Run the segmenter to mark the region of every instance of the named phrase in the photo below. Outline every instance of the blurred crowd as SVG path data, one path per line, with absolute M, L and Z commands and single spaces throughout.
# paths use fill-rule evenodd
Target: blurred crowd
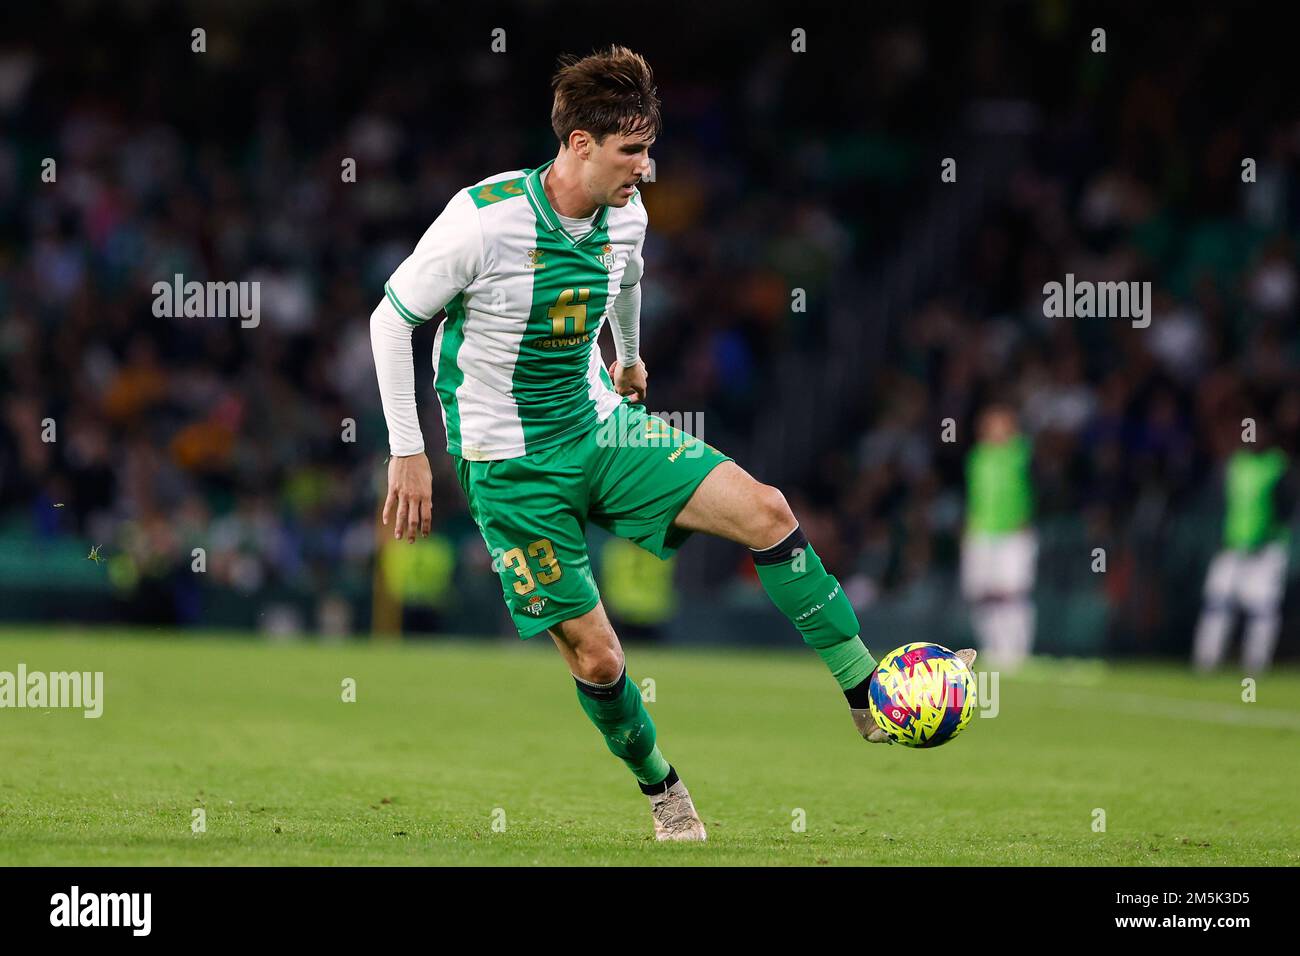
M 1300 447 L 1300 326 L 1297 322 L 1297 198 L 1300 194 L 1300 121 L 1267 129 L 1255 183 L 1241 183 L 1242 144 L 1212 140 L 1207 152 L 1222 155 L 1222 169 L 1206 168 L 1187 204 L 1159 200 L 1174 184 L 1111 160 L 1080 171 L 1077 182 L 1037 161 L 1017 170 L 1005 204 L 981 228 L 966 257 L 967 273 L 898 324 L 890 349 L 892 367 L 872 382 L 871 420 L 851 454 L 827 455 L 820 470 L 828 478 L 816 498 L 836 503 L 826 533 L 837 536 L 840 553 L 866 576 L 872 590 L 896 588 L 951 560 L 962 525 L 963 463 L 977 412 L 991 401 L 1007 401 L 1020 411 L 1020 423 L 1033 441 L 1036 510 L 1041 519 L 1080 518 L 1094 541 L 1112 541 L 1140 521 L 1221 520 L 1214 508 L 1216 467 L 1243 442 L 1244 422 L 1250 418 L 1292 457 Z M 1044 315 L 1044 283 L 1064 281 L 1067 273 L 1093 281 L 1151 282 L 1151 324 L 1140 328 L 1124 318 L 1049 318 Z M 952 418 L 958 441 L 942 442 L 940 422 Z
M 1241 91 L 1235 113 L 1207 110 L 1230 95 L 1209 65 L 1224 62 L 1225 33 L 1192 29 L 1193 40 L 1175 56 L 1155 58 L 1107 99 L 1086 96 L 1035 128 L 1025 160 L 1007 171 L 1006 193 L 960 257 L 961 267 L 915 310 L 892 323 L 887 367 L 869 384 L 865 428 L 853 447 L 829 451 L 819 463 L 804 507 L 817 514 L 823 545 L 860 608 L 886 595 L 929 594 L 938 575 L 951 587 L 963 524 L 964 470 L 979 410 L 999 401 L 1018 409 L 1021 426 L 1033 442 L 1035 520 L 1074 550 L 1066 559 L 1046 551 L 1041 569 L 1050 580 L 1056 564 L 1063 587 L 1087 580 L 1091 547 L 1106 546 L 1112 558 L 1106 598 L 1137 632 L 1193 613 L 1207 556 L 1222 532 L 1222 463 L 1246 441 L 1276 443 L 1293 459 L 1300 447 L 1300 274 L 1300 109 L 1263 107 Z M 1045 285 L 1067 277 L 1104 282 L 1149 282 L 1152 294 L 1150 325 L 1119 318 L 1052 318 L 1044 315 Z M 941 422 L 952 419 L 957 440 L 943 440 Z
M 1168 43 L 1147 43 L 1148 64 L 1091 59 L 1065 4 L 1053 16 L 969 11 L 960 19 L 894 13 L 858 44 L 867 54 L 792 57 L 785 32 L 743 23 L 702 69 L 692 42 L 675 43 L 670 25 L 646 23 L 642 48 L 656 68 L 668 126 L 654 152 L 659 175 L 643 189 L 650 215 L 642 349 L 655 374 L 652 407 L 703 412 L 711 427 L 758 441 L 754 410 L 775 354 L 795 340 L 818 342 L 817 304 L 844 275 L 873 268 L 935 178 L 937 149 L 974 101 L 1021 99 L 1036 116 L 1025 161 L 1005 171 L 1006 192 L 961 261 L 916 313 L 897 317 L 880 349 L 887 360 L 853 400 L 870 411 L 851 441 L 811 462 L 789 489 L 825 558 L 862 606 L 955 564 L 968 425 L 987 401 L 1013 402 L 1033 440 L 1039 512 L 1080 516 L 1114 536 L 1148 512 L 1196 501 L 1244 415 L 1269 416 L 1292 451 L 1300 434 L 1296 251 L 1300 214 L 1300 125 L 1266 100 L 1188 102 L 1231 65 L 1232 25 L 1191 13 Z M 468 15 L 420 38 L 397 24 L 434 15 L 422 4 L 380 4 L 336 21 L 279 8 L 238 24 L 213 11 L 204 54 L 192 52 L 189 22 L 147 3 L 119 22 L 74 3 L 0 52 L 0 541 L 6 549 L 72 536 L 127 558 L 165 617 L 198 620 L 202 612 L 179 596 L 196 547 L 205 548 L 209 584 L 252 596 L 271 586 L 321 593 L 369 587 L 387 448 L 366 323 L 387 277 L 456 190 L 496 171 L 540 164 L 554 155 L 547 84 L 555 54 L 609 42 L 604 32 L 579 43 L 537 5 L 521 5 L 508 28 L 512 52 L 492 54 L 487 26 Z M 432 328 L 416 330 L 417 377 L 439 523 L 467 571 L 484 577 L 488 564 L 445 455 L 428 365 Z M 1152 281 L 1155 317 L 1144 330 L 1116 320 L 1044 319 L 1042 285 L 1065 276 Z M 236 318 L 156 318 L 153 284 L 184 280 L 260 282 L 261 323 L 244 329 Z M 950 416 L 961 425 L 956 443 L 938 442 L 937 421 Z M 809 313 L 790 313 L 790 287 L 808 289 Z M 1257 159 L 1254 183 L 1241 182 L 1243 156 Z M 341 175 L 345 158 L 356 160 L 356 182 Z

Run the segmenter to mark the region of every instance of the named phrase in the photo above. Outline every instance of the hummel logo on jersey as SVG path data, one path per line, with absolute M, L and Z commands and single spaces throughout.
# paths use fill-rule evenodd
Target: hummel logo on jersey
M 527 268 L 538 269 L 545 268 L 547 264 L 539 261 L 546 252 L 540 249 L 531 249 L 526 252 L 529 261 L 526 265 Z

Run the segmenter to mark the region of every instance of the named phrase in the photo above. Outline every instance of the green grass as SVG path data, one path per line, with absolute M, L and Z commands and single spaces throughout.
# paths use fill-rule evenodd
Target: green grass
M 568 673 L 553 649 L 535 642 L 323 646 L 275 645 L 231 638 L 143 636 L 138 632 L 95 632 L 93 636 L 11 629 L 0 633 L 0 670 L 103 670 L 106 708 L 98 721 L 71 710 L 0 709 L 0 865 L 259 864 L 889 864 L 1010 865 L 1298 864 L 1300 848 L 1294 813 L 1300 780 L 1300 675 L 1293 670 L 1263 677 L 1255 703 L 1243 703 L 1236 674 L 1198 678 L 1177 667 L 1037 662 L 1021 676 L 1000 681 L 998 717 L 975 720 L 962 737 L 935 752 L 871 746 L 856 737 L 841 696 L 813 654 L 629 649 L 631 675 L 654 678 L 660 744 L 687 781 L 710 831 L 706 845 L 655 845 L 645 799 L 580 711 Z M 357 680 L 357 703 L 339 699 L 346 676 Z M 206 833 L 190 832 L 194 808 L 206 809 Z M 1106 832 L 1092 830 L 1094 807 L 1106 811 Z M 806 812 L 806 832 L 791 830 L 796 807 Z M 505 810 L 505 832 L 491 829 L 494 809 Z

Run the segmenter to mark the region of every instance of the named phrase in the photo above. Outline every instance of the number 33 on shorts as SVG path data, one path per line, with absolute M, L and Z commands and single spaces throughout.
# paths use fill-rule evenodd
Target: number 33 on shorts
M 507 569 L 514 571 L 519 579 L 513 585 L 515 592 L 521 596 L 527 595 L 534 590 L 538 581 L 543 584 L 552 584 L 562 576 L 562 569 L 554 554 L 553 546 L 549 539 L 542 538 L 528 545 L 527 550 L 528 555 L 538 559 L 539 570 L 535 578 L 525 557 L 523 548 L 515 547 L 508 550 L 498 549 L 493 561 L 493 570 L 500 572 Z

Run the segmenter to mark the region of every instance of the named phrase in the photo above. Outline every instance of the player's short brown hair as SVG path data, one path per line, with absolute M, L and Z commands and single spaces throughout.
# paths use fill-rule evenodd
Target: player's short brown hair
M 571 133 L 578 128 L 591 133 L 599 145 L 610 134 L 658 136 L 661 129 L 660 103 L 650 66 L 642 56 L 625 47 L 616 45 L 581 58 L 571 55 L 560 57 L 560 66 L 552 80 L 554 91 L 552 126 L 561 145 L 566 147 Z

